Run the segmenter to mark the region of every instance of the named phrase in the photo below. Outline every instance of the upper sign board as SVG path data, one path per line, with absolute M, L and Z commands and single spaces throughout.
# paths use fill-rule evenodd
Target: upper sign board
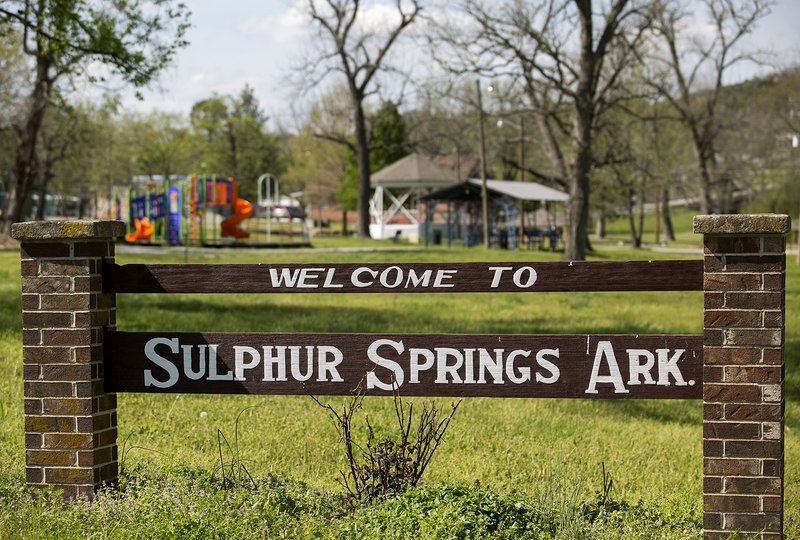
M 702 290 L 702 261 L 603 261 L 597 262 L 389 263 L 269 264 L 219 264 L 107 265 L 104 269 L 104 291 L 111 293 L 190 293 L 194 292 L 283 293 L 352 293 L 513 292 L 650 291 Z

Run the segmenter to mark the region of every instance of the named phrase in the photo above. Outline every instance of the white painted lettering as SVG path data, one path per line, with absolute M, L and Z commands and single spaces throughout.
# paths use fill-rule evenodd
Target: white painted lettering
M 447 375 L 449 374 L 453 383 L 461 383 L 462 381 L 458 371 L 464 364 L 464 358 L 462 353 L 456 349 L 443 347 L 444 348 L 436 348 L 437 360 L 437 377 L 434 383 L 441 384 L 447 384 Z M 447 357 L 451 357 L 455 359 L 455 363 L 451 365 L 447 364 Z
M 472 384 L 476 383 L 474 376 L 474 354 L 477 350 L 473 348 L 464 348 L 465 365 L 465 369 L 464 384 Z
M 235 375 L 233 380 L 238 381 L 245 381 L 244 371 L 252 369 L 256 367 L 260 363 L 261 359 L 259 352 L 255 348 L 247 346 L 240 346 L 236 345 L 233 347 L 234 351 L 234 371 Z M 250 357 L 249 361 L 245 362 L 245 357 L 246 355 Z
M 392 383 L 388 385 L 379 379 L 373 370 L 367 373 L 367 389 L 377 388 L 382 390 L 391 391 L 401 386 L 404 381 L 404 373 L 402 368 L 397 362 L 381 357 L 378 353 L 378 349 L 383 346 L 393 347 L 397 354 L 402 354 L 405 349 L 402 341 L 398 342 L 387 339 L 379 339 L 370 344 L 367 353 L 368 359 L 377 365 L 388 369 L 393 372 Z
M 171 339 L 165 338 L 152 338 L 145 344 L 144 351 L 146 358 L 167 372 L 168 378 L 163 381 L 156 379 L 149 368 L 144 370 L 144 386 L 154 386 L 158 388 L 168 388 L 174 385 L 179 379 L 179 370 L 173 363 L 155 352 L 155 347 L 161 345 L 165 345 L 169 347 L 171 352 L 177 354 L 179 351 L 179 341 L 176 337 Z
M 286 372 L 286 346 L 263 346 L 262 348 L 264 367 L 264 372 L 263 381 L 287 381 Z M 277 350 L 277 354 L 273 354 L 273 350 Z M 275 375 L 275 368 L 277 368 L 277 375 Z
M 208 380 L 233 380 L 234 372 L 229 370 L 227 373 L 218 373 L 219 366 L 217 360 L 217 354 L 218 344 L 211 344 L 208 346 L 209 354 L 209 375 Z
M 650 373 L 655 364 L 655 357 L 650 351 L 642 349 L 630 349 L 627 351 L 629 360 L 629 376 L 628 385 L 642 385 L 641 378 L 644 377 L 644 384 L 656 384 Z M 641 357 L 645 359 L 644 363 L 640 362 Z
M 669 386 L 669 377 L 671 374 L 675 381 L 674 386 L 686 386 L 687 384 L 680 371 L 677 364 L 685 353 L 685 349 L 677 349 L 673 355 L 669 358 L 669 349 L 658 349 L 657 352 L 659 377 L 657 385 Z
M 382 286 L 386 288 L 396 288 L 402 283 L 403 279 L 403 274 L 402 269 L 397 266 L 390 266 L 382 271 L 380 275 L 379 281 Z M 390 282 L 390 277 L 393 272 L 394 274 L 394 280 Z
M 271 268 L 270 273 L 271 282 L 273 288 L 288 287 L 295 287 L 300 273 L 298 269 L 293 271 L 287 268 L 280 269 L 280 275 L 277 269 Z
M 493 383 L 498 384 L 503 384 L 503 349 L 495 349 L 495 358 L 492 358 L 491 353 L 487 350 L 482 348 L 478 349 L 479 361 L 479 371 L 478 384 L 484 384 L 487 382 L 485 376 L 487 370 L 493 378 Z
M 325 268 L 303 268 L 300 273 L 297 288 L 319 288 L 318 283 L 308 283 L 309 280 L 315 281 L 319 280 L 321 276 L 320 274 L 325 271 Z
M 513 281 L 516 286 L 520 288 L 530 288 L 536 281 L 538 276 L 535 270 L 532 267 L 526 266 L 520 268 L 513 273 Z M 526 273 L 528 277 L 524 277 Z
M 332 346 L 318 346 L 318 371 L 317 382 L 344 382 L 336 367 L 343 362 L 343 354 L 340 349 Z M 333 360 L 328 360 L 329 355 Z
M 548 371 L 549 371 L 550 375 L 546 377 L 537 371 L 535 379 L 537 383 L 551 384 L 556 382 L 560 376 L 560 371 L 557 365 L 556 365 L 545 357 L 549 356 L 552 360 L 559 359 L 560 349 L 542 349 L 537 352 L 536 357 L 536 361 L 539 366 Z
M 199 380 L 205 375 L 206 369 L 206 345 L 198 345 L 197 347 L 199 354 L 197 372 L 193 368 L 192 349 L 195 347 L 191 345 L 183 345 L 181 348 L 183 352 L 184 370 L 184 374 L 191 380 Z
M 301 372 L 300 346 L 289 346 L 290 356 L 290 370 L 292 378 L 295 380 L 303 382 L 311 378 L 313 371 L 314 346 L 306 346 L 306 373 Z
M 410 365 L 410 374 L 409 383 L 419 383 L 419 373 L 422 371 L 428 370 L 433 367 L 435 359 L 432 351 L 428 349 L 414 348 L 409 349 Z M 420 362 L 420 357 L 425 358 L 424 362 Z
M 327 271 L 325 281 L 322 288 L 342 288 L 344 284 L 339 284 L 333 283 L 333 279 L 335 276 L 335 268 L 328 268 Z
M 585 392 L 591 394 L 597 394 L 596 385 L 603 383 L 610 383 L 614 385 L 614 393 L 629 393 L 629 390 L 625 388 L 612 345 L 610 341 L 600 341 L 597 346 L 589 386 Z M 603 358 L 605 358 L 609 368 L 609 375 L 600 375 L 599 372 Z
M 513 267 L 507 266 L 509 267 L 491 267 L 488 269 L 494 272 L 491 284 L 491 288 L 498 288 L 503 272 L 513 270 Z
M 404 288 L 408 288 L 410 287 L 415 288 L 420 286 L 428 288 L 432 274 L 432 270 L 427 270 L 423 271 L 419 277 L 414 269 L 410 269 L 405 283 Z
M 446 280 L 451 280 L 456 274 L 458 270 L 438 270 L 434 280 L 433 287 L 440 288 L 451 288 L 455 285 L 451 283 L 442 283 Z
M 374 278 L 378 275 L 378 272 L 367 267 L 359 267 L 352 272 L 351 279 L 351 283 L 356 287 L 362 288 L 371 286 L 374 282 Z M 369 281 L 361 281 L 360 276 L 365 273 L 368 274 L 373 278 Z
M 507 356 L 506 363 L 506 375 L 511 382 L 515 384 L 521 384 L 530 380 L 531 379 L 530 368 L 526 366 L 517 368 L 521 375 L 516 376 L 514 362 L 517 357 L 520 356 L 527 358 L 531 355 L 531 351 L 523 350 L 514 350 Z

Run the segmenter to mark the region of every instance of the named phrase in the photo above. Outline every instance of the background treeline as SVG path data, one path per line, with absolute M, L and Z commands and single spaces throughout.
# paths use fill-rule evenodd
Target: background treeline
M 327 105 L 337 99 L 335 90 L 314 107 L 307 121 L 297 130 L 270 131 L 265 114 L 250 88 L 245 86 L 237 96 L 213 95 L 193 105 L 189 114 L 157 111 L 145 114 L 126 112 L 113 98 L 99 103 L 60 99 L 48 110 L 40 136 L 41 176 L 35 188 L 38 193 L 58 193 L 82 198 L 87 209 L 94 197 L 106 198 L 111 190 L 129 185 L 133 176 L 205 173 L 237 177 L 244 195 L 255 197 L 255 179 L 266 171 L 282 177 L 282 192 L 304 192 L 308 203 L 354 209 L 357 172 L 352 151 L 348 147 L 320 136 L 325 130 L 347 133 L 347 114 Z M 711 185 L 717 212 L 746 210 L 795 213 L 800 202 L 800 148 L 793 147 L 793 93 L 800 84 L 800 70 L 792 69 L 724 88 L 720 103 L 720 128 L 716 158 L 719 180 Z M 668 200 L 680 200 L 697 208 L 697 170 L 687 131 L 661 102 L 642 99 L 633 101 L 612 115 L 596 145 L 593 169 L 594 193 L 592 209 L 596 234 L 602 234 L 602 219 L 630 215 L 637 221 L 642 211 L 653 212 L 657 203 L 668 213 Z M 391 100 L 377 105 L 368 113 L 373 172 L 413 151 L 434 155 L 450 155 L 453 168 L 460 155 L 463 177 L 478 175 L 478 116 L 472 104 L 428 91 L 422 104 L 401 111 Z M 531 180 L 564 189 L 563 183 L 546 175 L 547 159 L 533 131 L 533 113 L 515 107 L 502 96 L 489 95 L 485 100 L 488 177 Z M 0 170 L 4 184 L 9 180 L 15 152 L 13 117 L 5 108 L 0 141 Z
M 747 49 L 743 41 L 773 5 L 769 0 L 703 0 L 699 8 L 708 24 L 706 37 L 690 35 L 688 22 L 701 13 L 686 10 L 680 2 L 617 0 L 592 12 L 590 1 L 564 0 L 540 3 L 500 2 L 495 10 L 473 0 L 457 7 L 466 24 L 458 29 L 430 18 L 411 40 L 432 44 L 431 67 L 423 77 L 397 68 L 389 51 L 421 18 L 423 2 L 398 5 L 399 25 L 382 31 L 351 26 L 357 37 L 320 34 L 318 59 L 310 58 L 296 89 L 313 103 L 287 127 L 271 122 L 248 85 L 232 96 L 213 94 L 193 104 L 188 114 L 162 111 L 134 113 L 125 110 L 112 92 L 102 99 L 81 98 L 86 85 L 106 79 L 96 74 L 98 61 L 133 87 L 148 84 L 186 42 L 187 12 L 169 12 L 167 19 L 142 22 L 145 12 L 115 12 L 113 22 L 142 30 L 120 38 L 107 18 L 94 21 L 77 8 L 68 12 L 42 1 L 36 11 L 12 10 L 13 1 L 0 1 L 0 182 L 6 195 L 4 228 L 17 219 L 33 193 L 78 196 L 80 213 L 88 212 L 94 200 L 108 200 L 115 187 L 124 189 L 134 176 L 204 173 L 237 177 L 244 197 L 255 197 L 255 178 L 266 172 L 282 177 L 281 192 L 302 194 L 308 204 L 358 211 L 358 231 L 363 233 L 370 173 L 413 151 L 446 157 L 462 177 L 481 176 L 479 112 L 484 111 L 487 177 L 535 181 L 567 191 L 567 257 L 583 259 L 589 233 L 602 234 L 608 217 L 627 216 L 634 245 L 641 243 L 643 213 L 657 213 L 667 238 L 671 235 L 670 203 L 690 205 L 701 212 L 772 211 L 795 213 L 799 206 L 800 112 L 794 93 L 800 78 L 797 68 L 732 85 L 724 85 L 734 65 L 763 63 L 770 57 Z M 334 13 L 308 6 L 310 24 L 323 30 L 359 18 L 360 4 L 342 0 Z M 352 74 L 316 85 L 333 73 Z M 339 56 L 353 65 L 326 64 Z

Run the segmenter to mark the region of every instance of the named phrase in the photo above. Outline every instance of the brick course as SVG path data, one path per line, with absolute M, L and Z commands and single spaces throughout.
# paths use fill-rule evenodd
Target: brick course
M 102 484 L 115 481 L 117 476 L 116 419 L 116 396 L 103 391 L 102 341 L 104 330 L 114 327 L 116 302 L 114 296 L 102 293 L 102 268 L 105 263 L 114 262 L 114 237 L 125 231 L 121 222 L 39 222 L 15 224 L 11 234 L 21 242 L 24 395 L 25 407 L 26 478 L 29 485 L 34 487 L 51 486 L 62 489 L 66 498 L 91 497 Z
M 783 538 L 783 457 L 784 403 L 783 356 L 785 305 L 785 234 L 790 230 L 787 216 L 696 216 L 695 232 L 704 233 L 704 307 L 704 529 L 705 539 L 725 538 L 735 533 L 748 538 Z

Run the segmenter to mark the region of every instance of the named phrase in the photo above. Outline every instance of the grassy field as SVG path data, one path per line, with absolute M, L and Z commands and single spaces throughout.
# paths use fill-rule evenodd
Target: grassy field
M 701 538 L 702 494 L 701 403 L 694 401 L 619 401 L 468 399 L 463 402 L 420 488 L 384 503 L 344 513 L 336 478 L 346 462 L 326 413 L 307 397 L 153 395 L 126 394 L 119 397 L 119 438 L 122 475 L 120 490 L 103 493 L 96 502 L 65 506 L 25 496 L 18 253 L 0 254 L 0 468 L 0 538 L 590 538 Z M 120 330 L 215 331 L 549 333 L 699 333 L 703 330 L 701 293 L 612 293 L 570 294 L 544 293 L 528 295 L 222 295 L 120 296 L 118 320 Z M 786 528 L 789 538 L 800 538 L 800 317 L 800 270 L 790 259 L 787 286 Z M 273 262 L 555 260 L 560 254 L 441 248 L 369 252 L 223 252 L 187 254 L 190 262 Z M 217 429 L 232 439 L 241 412 L 238 457 L 258 479 L 257 487 L 223 487 L 214 472 L 220 462 Z M 602 245 L 594 258 L 633 259 L 674 258 L 682 256 Z M 393 415 L 391 399 L 367 398 L 364 411 L 380 429 L 389 429 Z M 185 253 L 119 254 L 118 262 L 183 262 Z M 613 481 L 613 489 L 603 497 L 604 486 L 603 468 Z M 222 461 L 235 457 L 225 449 Z

